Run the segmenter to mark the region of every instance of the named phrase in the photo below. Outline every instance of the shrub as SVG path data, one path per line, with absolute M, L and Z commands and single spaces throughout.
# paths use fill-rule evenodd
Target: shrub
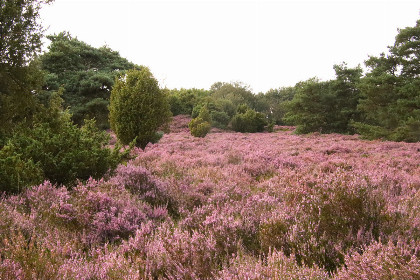
M 389 217 L 385 212 L 385 202 L 382 196 L 376 194 L 360 180 L 353 178 L 346 178 L 336 171 L 331 179 L 323 179 L 323 182 L 308 182 L 299 191 L 291 190 L 284 193 L 286 204 L 261 224 L 260 238 L 263 248 L 266 252 L 270 247 L 283 250 L 287 255 L 294 254 L 298 261 L 310 266 L 315 264 L 330 272 L 334 271 L 344 263 L 344 256 L 350 250 L 361 247 L 379 239 L 387 230 L 387 221 Z M 298 209 L 293 205 L 299 205 Z
M 265 124 L 266 126 L 266 121 L 263 114 L 251 109 L 247 109 L 244 113 L 239 113 L 243 110 L 241 109 L 232 119 L 231 123 L 233 131 L 245 133 L 246 132 L 254 133 L 255 132 L 262 132 L 264 129 Z
M 124 186 L 129 191 L 143 201 L 144 201 L 154 207 L 166 207 L 172 215 L 176 216 L 178 213 L 177 207 L 174 200 L 169 194 L 164 183 L 151 174 L 148 170 L 143 167 L 130 164 L 127 164 L 127 166 L 121 165 L 116 169 L 116 175 L 110 180 L 114 184 Z
M 144 67 L 140 70 L 129 70 L 126 75 L 116 80 L 111 95 L 109 108 L 110 112 L 109 116 L 111 127 L 122 144 L 128 144 L 135 139 L 135 145 L 140 148 L 144 149 L 149 142 L 155 142 L 159 140 L 159 136 L 157 132 L 159 128 L 169 123 L 171 115 L 170 107 L 165 94 L 159 89 L 157 80 L 153 76 L 148 68 Z
M 196 118 L 191 120 L 189 124 L 189 126 L 191 134 L 192 135 L 195 137 L 205 137 L 210 130 L 211 128 L 211 124 L 205 121 L 199 117 Z
M 202 108 L 201 106 L 200 112 L 197 117 L 191 120 L 189 124 L 190 131 L 192 136 L 197 137 L 205 137 L 210 130 L 211 128 L 211 118 L 209 110 L 208 110 L 207 106 L 203 106 Z
M 18 193 L 25 187 L 30 185 L 34 185 L 42 182 L 44 176 L 43 171 L 39 163 L 35 163 L 32 159 L 25 158 L 23 155 L 16 152 L 16 146 L 10 141 L 7 145 L 0 150 L 0 192 Z
M 225 112 L 221 111 L 213 111 L 211 114 L 211 115 L 213 122 L 212 121 L 213 126 L 221 129 L 225 129 L 229 123 L 230 119 L 229 115 Z
M 291 279 L 300 280 L 311 279 L 316 280 L 329 279 L 328 273 L 315 266 L 311 267 L 303 266 L 298 265 L 298 264 L 293 256 L 287 257 L 282 252 L 274 251 L 275 252 L 270 252 L 265 260 L 261 259 L 257 259 L 246 255 L 238 255 L 233 261 L 230 266 L 225 267 L 218 275 L 216 279 L 225 280 L 247 280 L 267 279 L 286 280 Z
M 405 244 L 399 244 L 395 245 L 391 242 L 384 244 L 376 242 L 364 249 L 364 254 L 357 253 L 346 255 L 346 266 L 339 271 L 334 279 L 340 280 L 351 279 L 404 279 L 409 280 L 420 279 L 420 259 L 413 254 L 412 247 Z
M 140 270 L 144 272 L 144 279 L 212 279 L 212 272 L 221 266 L 221 261 L 225 256 L 226 252 L 218 251 L 215 247 L 215 241 L 213 237 L 197 231 L 190 232 L 177 228 L 173 223 L 165 222 L 155 231 L 151 235 L 151 230 L 144 227 L 136 232 L 136 236 L 132 237 L 125 245 L 125 254 L 136 255 L 141 257 L 145 260 L 139 263 Z
M 63 184 L 71 187 L 78 179 L 86 181 L 89 177 L 100 178 L 108 171 L 115 169 L 118 164 L 124 157 L 128 156 L 129 150 L 119 153 L 120 146 L 112 150 L 105 147 L 109 140 L 109 135 L 97 129 L 94 120 L 86 121 L 85 125 L 79 128 L 71 122 L 71 115 L 66 111 L 62 111 L 61 106 L 62 101 L 59 94 L 50 99 L 50 105 L 37 115 L 37 119 L 31 129 L 22 129 L 12 137 L 0 151 L 1 158 L 0 163 L 1 170 L 0 175 L 0 190 L 11 193 L 20 191 L 24 187 L 39 183 L 44 179 L 49 180 L 55 184 Z

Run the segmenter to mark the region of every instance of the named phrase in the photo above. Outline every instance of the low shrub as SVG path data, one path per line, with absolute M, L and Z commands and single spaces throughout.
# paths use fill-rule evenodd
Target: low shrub
M 265 131 L 264 130 L 264 126 L 266 125 L 266 121 L 264 116 L 263 114 L 251 109 L 247 109 L 244 113 L 238 113 L 232 118 L 231 123 L 232 129 L 237 132 L 241 132 L 243 133 L 248 132 L 252 133 Z
M 105 175 L 108 171 L 116 168 L 119 162 L 128 156 L 130 149 L 121 153 L 118 145 L 112 150 L 106 147 L 110 138 L 106 132 L 98 130 L 94 120 L 86 120 L 84 125 L 80 128 L 73 124 L 69 113 L 61 109 L 62 98 L 58 95 L 54 95 L 50 101 L 50 106 L 38 114 L 37 119 L 31 128 L 20 129 L 16 134 L 9 139 L 7 143 L 0 151 L 0 191 L 15 193 L 28 186 L 41 183 L 44 179 L 56 184 L 61 184 L 71 187 L 79 180 L 86 180 L 91 177 L 100 178 Z
M 394 244 L 391 242 L 385 244 L 378 242 L 376 242 L 365 248 L 363 253 L 355 252 L 346 256 L 345 261 L 345 266 L 341 269 L 338 272 L 334 279 L 338 280 L 357 279 L 402 279 L 411 280 L 420 279 L 420 258 L 414 254 L 413 246 L 401 243 Z M 417 247 L 420 245 L 418 242 Z
M 189 128 L 191 133 L 194 137 L 199 137 L 204 138 L 208 133 L 211 129 L 211 124 L 208 122 L 199 117 L 196 118 L 191 120 L 189 124 Z
M 280 251 L 274 251 L 269 253 L 267 257 L 257 259 L 253 257 L 245 255 L 238 255 L 229 266 L 226 266 L 221 272 L 217 274 L 216 280 L 252 280 L 265 279 L 288 280 L 288 279 L 303 280 L 309 279 L 316 280 L 330 279 L 328 273 L 324 271 L 316 266 L 308 267 L 304 265 L 302 266 L 298 264 L 293 256 L 287 257 Z
M 343 176 L 339 171 L 329 177 L 323 178 L 322 182 L 308 182 L 298 190 L 286 190 L 283 194 L 284 204 L 261 224 L 260 237 L 263 249 L 266 251 L 273 247 L 283 251 L 288 255 L 294 254 L 298 262 L 311 266 L 315 264 L 330 272 L 334 271 L 344 263 L 344 257 L 346 253 L 353 249 L 361 247 L 377 240 L 387 232 L 387 222 L 390 218 L 385 210 L 385 202 L 381 195 L 375 193 L 360 179 Z

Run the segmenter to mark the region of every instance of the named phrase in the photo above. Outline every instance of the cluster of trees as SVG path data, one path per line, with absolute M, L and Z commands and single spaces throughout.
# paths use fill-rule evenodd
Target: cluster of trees
M 42 5 L 52 2 L 47 0 L 11 0 L 0 2 L 0 168 L 0 192 L 18 192 L 29 185 L 38 184 L 45 180 L 71 187 L 79 180 L 85 180 L 90 177 L 101 178 L 127 157 L 130 150 L 121 151 L 119 145 L 112 149 L 108 148 L 109 136 L 105 131 L 98 130 L 94 120 L 85 121 L 78 126 L 71 121 L 74 115 L 63 107 L 63 98 L 69 102 L 72 98 L 67 81 L 62 77 L 75 73 L 67 73 L 66 67 L 72 67 L 73 63 L 68 63 L 66 50 L 70 49 L 69 45 L 61 44 L 61 51 L 51 52 L 40 58 L 41 42 L 43 35 L 43 29 L 39 22 L 39 11 Z M 61 41 L 71 38 L 62 34 L 55 37 L 55 46 Z M 86 75 L 93 81 L 100 79 L 94 75 Z M 115 56 L 115 53 L 105 50 L 103 52 Z M 102 95 L 94 93 L 92 97 L 97 98 Z M 78 90 L 75 99 L 82 96 Z M 47 71 L 55 68 L 56 73 Z
M 91 176 L 99 178 L 127 157 L 129 150 L 121 153 L 118 145 L 113 149 L 107 148 L 109 138 L 103 130 L 111 127 L 122 145 L 130 144 L 143 148 L 150 142 L 158 142 L 172 115 L 187 114 L 193 118 L 190 124 L 191 133 L 198 137 L 204 137 L 212 127 L 247 132 L 271 131 L 274 125 L 296 125 L 296 133 L 358 133 L 367 138 L 415 142 L 420 140 L 420 19 L 415 26 L 399 30 L 394 46 L 389 47 L 389 54 L 369 58 L 365 63 L 369 70 L 364 76 L 361 67 L 348 68 L 346 64 L 335 65 L 336 79 L 328 81 L 321 81 L 315 78 L 300 82 L 292 87 L 273 89 L 265 93 L 254 94 L 246 84 L 217 82 L 208 89 L 160 89 L 156 80 L 148 68 L 130 62 L 108 47 L 94 48 L 65 32 L 47 37 L 52 41 L 47 52 L 39 56 L 43 31 L 39 21 L 39 9 L 53 0 L 0 1 L 0 190 L 19 191 L 22 187 L 48 179 L 54 183 L 72 185 L 78 180 L 84 180 Z
M 233 83 L 229 83 L 217 82 L 211 86 L 209 90 L 197 89 L 166 90 L 169 100 L 171 110 L 174 115 L 183 114 L 192 115 L 194 126 L 203 121 L 199 120 L 204 108 L 209 116 L 205 121 L 213 127 L 221 129 L 232 129 L 239 132 L 261 132 L 272 118 L 269 106 L 262 105 L 258 106 L 262 102 L 258 96 L 254 95 L 248 86 L 239 82 Z M 201 137 L 206 134 L 200 133 Z
M 64 102 L 64 106 L 69 108 L 73 121 L 79 125 L 83 124 L 84 119 L 96 118 L 95 119 L 99 128 L 104 129 L 109 128 L 108 115 L 108 110 L 110 94 L 112 88 L 117 77 L 127 70 L 134 69 L 140 70 L 140 66 L 138 66 L 121 57 L 118 52 L 112 50 L 108 47 L 104 46 L 99 48 L 95 48 L 73 37 L 68 32 L 63 32 L 56 35 L 51 35 L 46 37 L 51 41 L 47 52 L 40 56 L 41 68 L 46 74 L 46 80 L 43 86 L 44 94 L 48 94 L 56 91 L 60 88 L 64 89 L 63 96 Z
M 413 142 L 420 142 L 420 19 L 414 27 L 409 27 L 399 30 L 394 45 L 389 47 L 389 55 L 382 54 L 378 57 L 372 56 L 364 63 L 369 70 L 364 75 L 361 67 L 350 68 L 344 63 L 334 66 L 336 78 L 328 81 L 321 81 L 315 78 L 300 82 L 292 87 L 273 89 L 265 93 L 253 94 L 247 86 L 239 83 L 216 83 L 208 90 L 187 89 L 175 90 L 167 90 L 170 104 L 173 114 L 189 114 L 195 119 L 203 106 L 207 107 L 210 113 L 212 126 L 224 129 L 229 128 L 241 132 L 255 132 L 262 131 L 266 125 L 268 130 L 275 124 L 282 125 L 295 125 L 297 133 L 309 133 L 313 132 L 330 133 L 360 134 L 363 138 Z
M 296 85 L 296 94 L 289 104 L 289 108 L 284 121 L 297 125 L 297 132 L 305 133 L 317 131 L 328 133 L 332 132 L 343 133 L 358 133 L 367 139 L 384 139 L 394 141 L 400 141 L 415 142 L 420 141 L 420 19 L 414 27 L 409 27 L 399 30 L 394 45 L 389 47 L 389 55 L 382 54 L 378 57 L 372 56 L 365 63 L 369 70 L 363 77 L 361 67 L 350 69 L 343 65 L 335 66 L 337 78 L 333 81 L 323 82 L 313 79 Z

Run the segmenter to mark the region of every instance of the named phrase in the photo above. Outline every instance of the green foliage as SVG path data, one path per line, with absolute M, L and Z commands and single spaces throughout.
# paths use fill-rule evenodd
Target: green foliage
M 211 129 L 211 124 L 200 117 L 198 117 L 193 119 L 192 119 L 189 124 L 189 128 L 191 133 L 194 137 L 205 137 L 207 134 Z
M 217 82 L 211 86 L 210 92 L 213 99 L 218 100 L 222 99 L 231 101 L 235 108 L 241 104 L 247 104 L 249 107 L 254 108 L 255 102 L 255 97 L 248 86 L 241 83 L 225 83 Z
M 213 126 L 217 128 L 224 129 L 227 127 L 231 119 L 231 118 L 226 112 L 222 111 L 213 111 L 211 112 L 212 126 Z
M 39 90 L 43 81 L 42 73 L 38 69 L 37 63 L 33 60 L 39 52 L 41 48 L 43 32 L 42 27 L 38 21 L 41 4 L 53 2 L 51 1 L 35 0 L 25 0 L 21 1 L 13 0 L 8 1 L 0 1 L 0 107 L 0 147 L 5 144 L 6 138 L 11 136 L 16 126 L 24 122 L 30 122 L 34 112 L 36 111 L 36 103 L 33 97 L 35 92 Z
M 76 38 L 72 38 L 70 34 L 64 32 L 57 35 L 47 36 L 51 43 L 48 48 L 48 52 L 41 56 L 42 68 L 47 72 L 45 89 L 51 92 L 58 90 L 59 87 L 64 87 L 65 90 L 63 95 L 65 107 L 70 107 L 70 111 L 73 121 L 79 125 L 83 124 L 84 119 L 96 118 L 98 127 L 105 129 L 109 128 L 108 115 L 109 96 L 116 77 L 126 70 L 136 68 L 136 66 L 120 56 L 118 52 L 114 51 L 107 47 L 95 48 L 81 41 Z
M 105 148 L 109 140 L 109 135 L 97 129 L 94 120 L 87 121 L 80 129 L 70 121 L 71 116 L 67 111 L 63 111 L 61 107 L 62 100 L 58 93 L 51 97 L 50 106 L 37 113 L 36 118 L 31 128 L 24 127 L 14 134 L 0 151 L 0 191 L 17 192 L 23 188 L 41 182 L 45 179 L 58 184 L 63 184 L 69 187 L 75 184 L 77 179 L 86 180 L 90 177 L 101 178 L 108 171 L 116 168 L 117 164 L 127 156 L 130 150 L 120 153 L 120 146 L 113 149 Z
M 14 67 L 24 66 L 35 57 L 36 53 L 40 51 L 42 43 L 42 27 L 38 21 L 41 4 L 54 2 L 51 0 L 9 0 L 0 2 L 0 59 L 0 64 L 5 64 Z
M 27 186 L 39 184 L 43 180 L 44 176 L 43 171 L 39 163 L 34 163 L 33 159 L 27 159 L 24 154 L 17 153 L 21 149 L 11 139 L 0 151 L 0 192 L 17 193 L 21 191 Z M 18 142 L 26 141 L 31 139 L 19 139 Z
M 420 59 L 420 19 L 414 27 L 408 27 L 399 31 L 394 46 L 389 47 L 390 55 L 381 54 L 380 57 L 371 57 L 365 62 L 366 66 L 370 68 L 370 71 L 362 81 L 360 85 L 361 97 L 360 103 L 358 107 L 362 115 L 362 120 L 353 124 L 357 131 L 364 137 L 369 139 L 380 138 L 396 141 L 400 141 L 415 142 L 420 141 L 420 90 L 420 71 L 418 66 Z
M 274 129 L 275 123 L 276 122 L 272 121 L 268 123 L 267 127 L 267 131 L 270 132 L 274 132 Z
M 297 125 L 296 133 L 308 133 L 312 132 L 331 133 L 353 133 L 351 122 L 358 118 L 357 107 L 359 96 L 359 91 L 357 88 L 362 72 L 361 67 L 351 68 L 347 68 L 346 64 L 333 66 L 336 72 L 336 79 L 331 81 L 323 82 L 316 79 L 311 79 L 307 81 L 296 84 L 296 93 L 293 98 L 288 104 L 288 111 L 283 119 L 289 124 Z
M 171 111 L 174 116 L 182 114 L 187 115 L 192 115 L 193 109 L 207 97 L 209 96 L 209 92 L 206 90 L 193 88 L 193 89 L 167 90 L 168 100 L 170 105 Z M 199 110 L 196 114 L 198 115 Z
M 203 106 L 200 111 L 199 116 L 198 114 L 198 118 L 201 118 L 202 120 L 211 124 L 212 120 L 210 113 L 207 107 L 208 106 Z
M 255 133 L 256 132 L 262 132 L 264 129 L 264 127 L 267 123 L 264 114 L 257 112 L 254 110 L 241 106 L 240 106 L 237 114 L 233 117 L 231 122 L 232 128 L 235 131 L 244 133 L 245 132 Z M 240 113 L 245 109 L 247 110 L 243 113 Z
M 205 118 L 213 126 L 222 129 L 226 129 L 231 119 L 231 117 L 234 113 L 234 108 L 232 102 L 228 100 L 218 100 L 214 101 L 213 99 L 208 99 L 204 101 L 204 103 L 197 104 L 194 108 L 191 115 L 194 118 L 198 117 L 202 109 L 205 107 L 208 112 L 209 112 L 210 116 Z M 233 111 L 233 113 L 230 112 Z
M 328 96 L 324 93 L 328 91 L 329 84 L 326 82 L 321 82 L 316 79 L 311 79 L 305 82 L 301 82 L 296 86 L 297 92 L 293 99 L 289 104 L 289 111 L 285 117 L 285 121 L 289 124 L 297 125 L 296 132 L 299 133 L 307 133 L 322 130 L 327 124 L 326 117 L 326 113 L 329 108 L 325 99 Z
M 203 105 L 205 106 L 200 106 L 200 111 L 197 117 L 191 120 L 189 124 L 189 128 L 191 133 L 194 137 L 205 137 L 210 130 L 211 130 L 212 118 L 208 109 L 207 105 Z
M 144 149 L 149 142 L 155 142 L 159 140 L 159 134 L 157 134 L 158 129 L 168 124 L 171 118 L 171 114 L 170 107 L 165 94 L 159 88 L 157 81 L 147 67 L 142 67 L 142 70 L 131 70 L 125 75 L 116 80 L 111 95 L 109 108 L 110 112 L 109 118 L 111 127 L 122 144 L 128 144 L 134 140 L 136 145 Z

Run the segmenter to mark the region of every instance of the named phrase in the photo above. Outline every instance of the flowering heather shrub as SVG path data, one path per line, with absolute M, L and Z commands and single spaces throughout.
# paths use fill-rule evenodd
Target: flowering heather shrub
M 346 256 L 345 266 L 336 275 L 335 279 L 373 279 L 402 279 L 411 280 L 420 279 L 420 264 L 419 251 L 416 257 L 413 249 L 410 245 L 398 243 L 396 246 L 391 241 L 387 244 L 376 242 L 366 248 L 362 254 L 358 253 L 350 254 Z
M 365 275 L 367 279 L 417 279 L 416 270 L 420 249 L 420 143 L 401 143 L 359 140 L 356 136 L 330 134 L 297 136 L 290 131 L 250 134 L 213 132 L 204 138 L 195 138 L 186 130 L 164 135 L 160 142 L 139 150 L 137 158 L 118 168 L 114 176 L 107 181 L 90 181 L 69 190 L 44 183 L 15 196 L 3 197 L 0 202 L 0 278 L 35 279 L 235 279 L 347 279 Z
M 164 207 L 168 209 L 172 215 L 177 215 L 177 207 L 174 200 L 170 196 L 164 183 L 155 177 L 145 168 L 131 164 L 127 164 L 127 166 L 120 165 L 116 171 L 116 175 L 111 179 L 111 183 L 116 185 L 125 187 L 129 191 L 140 199 L 155 207 Z
M 187 134 L 189 130 L 188 125 L 191 120 L 191 116 L 187 115 L 177 115 L 172 117 L 172 121 L 170 125 L 170 132 L 172 133 L 176 133 L 187 132 Z
M 91 180 L 87 184 L 78 186 L 75 190 L 74 195 L 75 199 L 74 204 L 77 214 L 77 220 L 82 227 L 86 232 L 86 240 L 89 244 L 97 242 L 103 242 L 119 240 L 121 238 L 126 238 L 135 232 L 139 227 L 141 223 L 145 222 L 149 219 L 164 220 L 167 216 L 167 211 L 159 207 L 153 208 L 146 203 L 136 199 L 127 191 L 123 187 L 99 181 Z
M 328 273 L 315 266 L 310 268 L 305 266 L 298 265 L 294 257 L 287 257 L 281 252 L 275 251 L 269 253 L 265 259 L 256 259 L 252 257 L 244 255 L 240 255 L 233 259 L 233 263 L 222 270 L 218 275 L 216 279 L 221 280 L 251 280 L 268 279 L 285 280 L 294 279 L 298 280 L 300 279 L 304 280 L 309 279 L 316 280 L 329 279 Z
M 209 279 L 213 271 L 221 264 L 221 259 L 225 257 L 225 252 L 217 252 L 214 237 L 196 231 L 188 232 L 175 227 L 173 223 L 164 223 L 153 233 L 149 226 L 144 226 L 141 230 L 137 231 L 136 235 L 123 245 L 123 254 L 133 257 L 138 257 L 137 261 L 140 266 L 140 270 L 145 279 Z
M 283 190 L 283 196 L 284 202 L 279 210 L 280 213 L 270 219 L 262 225 L 261 237 L 264 247 L 274 247 L 283 249 L 286 254 L 295 254 L 298 261 L 302 261 L 308 265 L 316 264 L 330 271 L 343 263 L 345 252 L 350 248 L 358 247 L 378 239 L 382 230 L 386 228 L 387 216 L 384 212 L 385 202 L 382 197 L 373 195 L 371 190 L 363 185 L 363 181 L 338 171 L 326 176 L 321 180 L 307 181 L 297 188 Z

